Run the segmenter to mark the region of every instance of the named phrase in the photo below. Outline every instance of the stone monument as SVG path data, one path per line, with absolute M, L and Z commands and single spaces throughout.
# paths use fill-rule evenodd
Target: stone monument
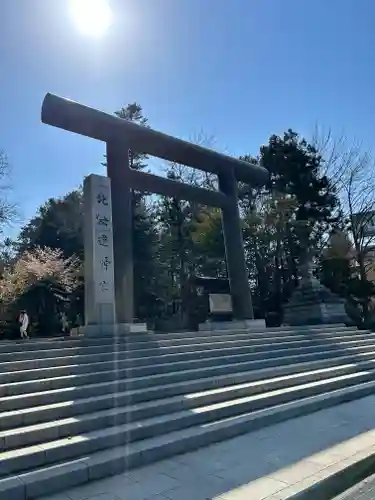
M 109 177 L 91 174 L 85 178 L 83 190 L 84 194 L 84 265 L 85 287 L 85 325 L 80 331 L 89 336 L 102 336 L 134 331 L 146 331 L 145 324 L 136 325 L 117 322 L 115 294 L 114 273 L 113 236 L 111 190 L 111 181 Z
M 193 282 L 196 286 L 199 295 L 204 298 L 207 305 L 207 320 L 199 324 L 199 331 L 207 331 L 233 329 L 251 329 L 262 330 L 266 327 L 264 319 L 253 319 L 249 321 L 235 319 L 233 316 L 233 306 L 230 291 L 229 280 L 223 278 L 201 277 L 194 277 Z
M 318 324 L 341 323 L 350 324 L 350 320 L 345 309 L 345 299 L 333 293 L 326 287 L 322 285 L 314 275 L 314 265 L 310 259 L 301 265 L 301 280 L 299 285 L 292 295 L 291 299 L 284 308 L 284 324 L 289 325 L 309 325 Z
M 86 325 L 90 327 L 94 325 L 112 325 L 116 323 L 114 284 L 114 268 L 112 222 L 111 187 L 111 180 L 107 177 L 91 174 L 84 180 L 84 246 L 85 252 L 84 259 L 85 293 L 85 311 Z

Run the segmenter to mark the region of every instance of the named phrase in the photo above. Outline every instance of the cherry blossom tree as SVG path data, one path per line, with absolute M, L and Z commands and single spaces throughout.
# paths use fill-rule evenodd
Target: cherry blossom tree
M 65 259 L 62 250 L 45 247 L 37 247 L 32 250 L 24 252 L 13 265 L 6 268 L 0 280 L 0 302 L 4 313 L 13 320 L 17 309 L 27 309 L 38 330 L 44 333 L 54 327 L 57 317 L 57 313 L 62 304 L 67 302 L 79 284 L 79 277 L 81 273 L 81 265 L 79 259 L 74 256 Z

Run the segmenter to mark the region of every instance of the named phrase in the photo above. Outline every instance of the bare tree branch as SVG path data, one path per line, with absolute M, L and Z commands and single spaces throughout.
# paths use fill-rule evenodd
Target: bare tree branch
M 0 149 L 0 234 L 3 230 L 3 227 L 12 223 L 17 217 L 18 213 L 18 209 L 15 203 L 11 202 L 8 197 L 8 193 L 10 192 L 12 188 L 10 180 L 11 167 L 6 154 L 5 154 L 4 150 Z
M 365 150 L 362 144 L 357 141 L 349 142 L 343 133 L 335 140 L 330 130 L 322 134 L 322 129 L 316 128 L 314 135 L 315 147 L 325 156 L 326 174 L 335 187 L 340 203 L 343 216 L 345 229 L 353 245 L 353 255 L 359 272 L 358 276 L 364 286 L 368 278 L 368 272 L 374 267 L 368 254 L 372 248 L 375 240 L 375 233 L 369 233 L 369 227 L 374 219 L 375 199 L 375 162 L 372 153 Z M 369 297 L 362 302 L 364 318 L 368 317 Z

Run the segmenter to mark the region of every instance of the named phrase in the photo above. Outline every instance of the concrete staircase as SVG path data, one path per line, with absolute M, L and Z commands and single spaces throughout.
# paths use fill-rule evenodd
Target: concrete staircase
M 161 459 L 323 408 L 365 396 L 375 391 L 375 334 L 339 325 L 310 327 L 283 327 L 262 332 L 230 331 L 174 334 L 136 334 L 113 341 L 109 338 L 97 339 L 73 338 L 0 343 L 0 500 L 28 500 Z

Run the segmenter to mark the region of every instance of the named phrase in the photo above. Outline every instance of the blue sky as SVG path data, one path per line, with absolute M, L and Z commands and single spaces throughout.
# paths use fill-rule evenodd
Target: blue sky
M 188 140 L 201 132 L 215 138 L 215 147 L 231 154 L 255 153 L 272 133 L 281 133 L 289 127 L 309 136 L 317 122 L 339 134 L 344 130 L 349 137 L 355 136 L 371 149 L 375 133 L 375 29 L 375 1 L 368 0 L 109 0 L 115 16 L 114 23 L 104 38 L 96 39 L 83 36 L 71 22 L 68 0 L 0 0 L 0 61 L 0 147 L 6 151 L 13 167 L 13 198 L 19 203 L 22 220 L 26 221 L 47 198 L 64 194 L 82 182 L 84 176 L 92 172 L 99 173 L 104 144 L 40 124 L 40 108 L 45 93 L 50 91 L 110 112 L 132 101 L 140 102 L 153 128 Z

